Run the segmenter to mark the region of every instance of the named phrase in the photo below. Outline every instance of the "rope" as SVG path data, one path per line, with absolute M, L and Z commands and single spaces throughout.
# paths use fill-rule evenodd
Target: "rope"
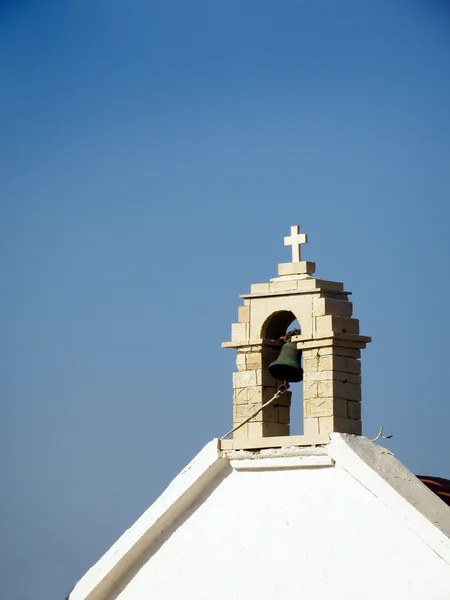
M 287 391 L 290 385 L 285 381 L 282 385 L 280 385 L 277 391 L 274 396 L 260 407 L 250 416 L 243 421 L 235 427 L 222 436 L 220 439 L 221 440 L 225 439 L 226 437 L 237 430 L 252 419 L 258 414 L 267 406 L 269 405 Z

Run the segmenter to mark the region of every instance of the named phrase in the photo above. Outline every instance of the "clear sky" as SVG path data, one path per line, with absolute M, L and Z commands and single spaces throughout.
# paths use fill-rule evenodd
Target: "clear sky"
M 374 339 L 363 355 L 363 433 L 373 438 L 381 425 L 395 436 L 385 444 L 415 473 L 450 477 L 449 399 L 450 347 L 449 285 L 450 99 L 450 9 L 445 0 L 200 1 L 166 0 L 3 0 L 0 4 L 0 230 L 1 418 L 0 597 L 9 600 L 59 600 L 207 442 L 231 427 L 234 351 L 221 349 L 236 318 L 240 294 L 276 275 L 277 263 L 291 259 L 282 239 L 296 223 L 310 236 L 303 259 L 317 261 L 317 276 L 346 282 L 364 333 Z

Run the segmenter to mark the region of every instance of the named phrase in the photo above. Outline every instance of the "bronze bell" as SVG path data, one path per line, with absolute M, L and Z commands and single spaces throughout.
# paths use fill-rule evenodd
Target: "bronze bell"
M 298 350 L 295 343 L 291 342 L 286 342 L 282 347 L 278 358 L 270 364 L 268 369 L 270 374 L 275 378 L 283 381 L 292 382 L 299 382 L 303 380 L 303 370 L 301 366 L 302 351 Z

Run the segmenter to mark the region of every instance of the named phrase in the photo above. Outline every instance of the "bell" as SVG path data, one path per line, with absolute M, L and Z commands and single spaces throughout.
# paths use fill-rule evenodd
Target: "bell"
M 282 347 L 278 358 L 270 364 L 268 369 L 270 374 L 275 378 L 283 381 L 292 382 L 299 382 L 303 380 L 303 370 L 301 366 L 301 360 L 302 352 L 298 350 L 295 343 L 291 342 L 286 342 Z

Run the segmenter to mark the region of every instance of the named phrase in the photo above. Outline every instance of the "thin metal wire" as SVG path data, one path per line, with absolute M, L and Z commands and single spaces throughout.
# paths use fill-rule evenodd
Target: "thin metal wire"
M 221 440 L 225 439 L 226 437 L 237 430 L 252 419 L 258 414 L 267 406 L 271 404 L 272 402 L 278 398 L 289 389 L 289 383 L 285 381 L 282 385 L 280 385 L 277 391 L 274 396 L 260 407 L 250 416 L 243 421 L 235 427 L 222 436 L 220 439 Z
M 378 434 L 375 438 L 368 440 L 374 442 L 381 438 L 384 439 L 389 439 L 393 437 L 393 434 L 387 436 L 383 435 L 383 427 L 381 427 Z

